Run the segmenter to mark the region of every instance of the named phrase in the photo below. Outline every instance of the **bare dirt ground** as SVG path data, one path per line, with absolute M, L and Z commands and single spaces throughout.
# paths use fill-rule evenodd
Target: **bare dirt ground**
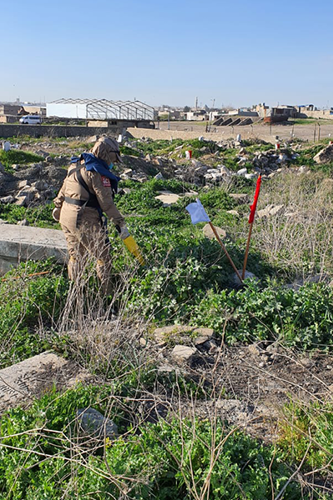
M 221 345 L 214 354 L 205 351 L 204 344 L 200 351 L 186 366 L 185 373 L 201 387 L 207 387 L 207 398 L 197 398 L 194 407 L 185 404 L 185 413 L 192 412 L 202 417 L 210 417 L 214 414 L 241 428 L 254 437 L 260 438 L 266 443 L 273 443 L 278 438 L 278 423 L 284 420 L 283 408 L 286 403 L 297 402 L 306 406 L 315 402 L 333 402 L 333 356 L 323 352 L 317 351 L 310 354 L 297 352 L 276 344 L 260 342 L 247 346 L 243 345 L 231 346 Z
M 302 125 L 288 123 L 284 125 L 279 124 L 271 126 L 267 124 L 256 124 L 245 126 L 231 127 L 227 126 L 223 127 L 210 127 L 211 132 L 206 132 L 206 122 L 202 123 L 188 122 L 171 122 L 169 126 L 167 122 L 159 122 L 159 129 L 149 129 L 131 128 L 127 130 L 136 138 L 147 137 L 154 139 L 168 139 L 173 138 L 192 139 L 201 136 L 205 138 L 217 141 L 224 140 L 231 138 L 235 138 L 240 133 L 243 139 L 260 139 L 274 143 L 276 135 L 283 140 L 299 139 L 303 141 L 313 142 L 315 140 L 333 137 L 333 121 L 326 120 L 319 126 L 313 123 Z

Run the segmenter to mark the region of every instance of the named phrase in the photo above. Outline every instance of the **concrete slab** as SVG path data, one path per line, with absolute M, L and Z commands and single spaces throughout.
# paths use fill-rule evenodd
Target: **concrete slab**
M 71 361 L 66 360 L 51 352 L 46 352 L 1 370 L 0 371 L 0 414 L 10 408 L 16 407 L 20 405 L 28 405 L 37 397 L 41 396 L 52 389 L 54 386 L 58 389 L 65 389 L 74 386 L 77 382 L 92 379 L 91 375 Z
M 167 193 L 165 194 L 161 194 L 155 197 L 155 199 L 160 199 L 158 200 L 162 201 L 164 207 L 166 207 L 178 202 L 178 201 L 180 198 L 180 196 L 176 194 L 172 193 Z
M 210 225 L 211 224 L 206 224 L 203 229 L 203 234 L 207 237 L 212 240 L 216 238 L 216 237 Z M 216 226 L 214 226 L 216 231 L 222 240 L 226 238 L 226 231 L 223 229 Z
M 67 247 L 64 235 L 61 230 L 46 229 L 33 227 L 7 224 L 0 224 L 0 274 L 5 274 L 13 266 L 17 266 L 19 262 L 30 260 L 43 260 L 50 257 L 53 257 L 60 262 L 66 262 L 67 258 Z

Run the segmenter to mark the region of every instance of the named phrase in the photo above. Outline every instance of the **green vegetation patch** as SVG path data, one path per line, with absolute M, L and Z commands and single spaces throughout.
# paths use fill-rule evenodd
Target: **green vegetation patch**
M 26 219 L 29 225 L 34 226 L 48 228 L 60 229 L 60 225 L 53 219 L 52 215 L 52 211 L 54 207 L 53 203 L 46 205 L 41 205 L 34 207 L 28 207 L 18 206 L 14 204 L 0 204 L 0 218 L 6 221 L 11 224 L 16 224 L 21 221 Z
M 4 165 L 6 170 L 10 172 L 10 167 L 14 164 L 25 164 L 29 163 L 40 162 L 44 160 L 44 158 L 38 155 L 31 153 L 12 149 L 8 151 L 0 150 L 0 162 Z
M 300 402 L 291 402 L 284 408 L 285 419 L 280 422 L 280 432 L 279 445 L 283 451 L 284 459 L 300 462 L 304 460 L 305 465 L 304 469 L 309 471 L 313 470 L 320 469 L 324 475 L 332 472 L 333 444 L 332 438 L 333 428 L 333 404 L 330 402 L 314 402 L 307 404 Z
M 129 424 L 125 433 L 114 440 L 108 438 L 97 446 L 87 440 L 84 446 L 77 445 L 75 418 L 77 409 L 91 406 L 107 415 L 125 431 L 122 425 L 126 400 L 119 398 L 122 392 L 121 385 L 105 387 L 78 387 L 63 394 L 52 392 L 38 401 L 28 410 L 19 409 L 11 410 L 1 419 L 0 436 L 1 440 L 0 457 L 0 490 L 3 497 L 12 500 L 19 498 L 39 500 L 46 498 L 57 500 L 66 497 L 103 499 L 108 497 L 119 498 L 124 490 L 128 498 L 146 500 L 153 498 L 180 500 L 193 498 L 200 493 L 213 500 L 236 500 L 243 498 L 262 500 L 275 497 L 285 486 L 284 498 L 298 500 L 301 494 L 299 486 L 292 481 L 288 483 L 290 469 L 284 464 L 280 453 L 270 446 L 266 446 L 236 430 L 227 429 L 223 421 L 191 420 L 172 418 L 152 424 L 143 423 L 133 429 Z
M 194 309 L 190 320 L 197 325 L 211 327 L 222 335 L 228 343 L 243 342 L 252 342 L 256 340 L 279 340 L 287 346 L 296 346 L 303 350 L 317 348 L 331 348 L 333 344 L 332 333 L 333 327 L 333 291 L 330 286 L 323 284 L 308 284 L 301 287 L 297 291 L 272 282 L 262 289 L 258 283 L 250 282 L 244 290 L 236 291 L 223 290 L 219 292 L 210 291 Z
M 18 269 L 14 269 L 1 278 L 0 285 L 0 343 L 2 347 L 0 354 L 0 368 L 5 367 L 39 353 L 50 347 L 49 341 L 38 336 L 35 331 L 40 324 L 51 325 L 56 321 L 60 314 L 65 301 L 68 288 L 68 282 L 62 274 L 62 268 L 54 265 L 51 260 L 41 262 L 21 264 Z

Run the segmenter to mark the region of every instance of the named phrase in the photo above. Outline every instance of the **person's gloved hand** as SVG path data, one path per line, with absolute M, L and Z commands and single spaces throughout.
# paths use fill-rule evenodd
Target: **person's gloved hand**
M 52 212 L 52 216 L 54 220 L 58 222 L 60 218 L 60 214 L 61 210 L 60 208 L 54 208 L 54 210 Z
M 124 240 L 130 236 L 129 230 L 128 229 L 126 225 L 125 225 L 120 228 L 120 237 L 123 241 Z

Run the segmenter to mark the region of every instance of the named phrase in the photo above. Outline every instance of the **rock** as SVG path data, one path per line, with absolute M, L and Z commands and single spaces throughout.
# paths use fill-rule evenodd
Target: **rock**
M 86 139 L 86 142 L 89 143 L 93 143 L 97 142 L 99 136 L 95 135 L 93 136 L 91 136 Z
M 266 351 L 270 354 L 278 354 L 280 350 L 279 345 L 275 343 L 271 343 L 273 344 L 268 345 L 266 349 Z
M 210 239 L 215 239 L 216 237 L 210 225 L 211 224 L 206 224 L 203 229 L 203 234 Z M 226 236 L 226 232 L 224 229 L 214 226 L 215 229 L 221 239 L 224 239 Z
M 45 158 L 49 156 L 49 153 L 43 150 L 36 150 L 35 153 L 36 155 L 41 156 L 45 159 Z
M 237 202 L 239 204 L 245 204 L 249 202 L 248 196 L 247 194 L 239 193 L 232 193 L 228 195 Z
M 139 340 L 139 343 L 141 347 L 145 347 L 147 346 L 147 342 L 145 338 L 141 337 Z
M 20 197 L 16 197 L 16 200 L 14 204 L 18 206 L 27 206 L 28 202 L 27 204 L 27 198 L 26 196 L 22 196 Z
M 245 272 L 244 279 L 253 279 L 258 280 L 258 279 L 253 273 L 246 271 Z M 232 280 L 234 284 L 239 285 L 240 285 L 240 281 L 236 273 L 234 273 L 233 276 Z M 239 275 L 242 276 L 242 270 L 238 270 Z
M 198 335 L 198 336 L 194 338 L 193 343 L 196 346 L 200 345 L 205 344 L 207 348 L 207 350 L 211 348 L 214 344 L 216 346 L 215 342 L 211 339 L 214 333 L 214 329 L 205 328 L 207 329 L 203 328 L 201 329 L 197 329 Z M 205 330 L 209 331 L 206 333 L 203 331 Z
M 198 192 L 194 191 L 191 190 L 191 191 L 184 193 L 185 198 L 186 197 L 189 197 L 198 196 Z
M 24 180 L 20 180 L 17 185 L 17 189 L 21 189 L 26 187 L 30 185 L 29 184 L 27 180 L 25 178 Z
M 4 411 L 22 404 L 24 405 L 33 401 L 35 397 L 40 397 L 55 386 L 57 388 L 66 388 L 73 387 L 77 382 L 91 379 L 91 376 L 84 370 L 80 368 L 72 362 L 65 359 L 53 353 L 45 352 L 1 370 L 0 371 L 0 414 Z
M 48 183 L 44 181 L 38 180 L 40 181 L 33 182 L 31 185 L 31 186 L 40 191 L 44 191 L 48 189 L 49 187 Z
M 0 162 L 0 172 L 3 173 L 5 172 L 5 168 L 3 164 Z
M 27 185 L 27 186 L 21 189 L 17 194 L 16 198 L 26 197 L 26 202 L 28 203 L 34 199 L 36 192 L 37 194 L 37 189 L 34 187 Z
M 14 202 L 15 200 L 15 198 L 11 195 L 10 195 L 0 198 L 0 203 L 5 204 L 9 204 Z
M 211 179 L 215 182 L 217 182 L 222 181 L 224 176 L 219 169 L 213 169 L 209 168 L 211 169 L 207 169 L 207 174 L 203 175 L 206 180 L 210 180 Z
M 230 176 L 232 175 L 231 172 L 226 166 L 222 165 L 223 166 L 219 167 L 221 174 L 226 176 Z
M 257 178 L 257 174 L 253 173 L 248 173 L 243 176 L 247 179 L 251 180 Z
M 163 175 L 161 175 L 163 174 L 159 172 L 158 174 L 154 176 L 155 179 L 160 180 L 164 179 Z
M 303 165 L 299 167 L 298 172 L 301 173 L 307 173 L 309 169 L 307 166 Z
M 239 216 L 239 213 L 235 210 L 228 210 L 226 213 L 236 216 Z
M 194 331 L 195 327 L 184 325 L 171 325 L 163 327 L 156 328 L 153 333 L 154 338 L 156 342 L 162 343 L 166 343 L 169 339 L 180 338 L 181 334 L 186 334 Z
M 281 153 L 276 161 L 276 163 L 284 163 L 289 160 L 288 159 L 288 158 L 286 154 L 282 153 Z
M 308 369 L 313 367 L 315 364 L 315 363 L 312 359 L 305 357 L 300 360 L 302 366 Z
M 262 209 L 257 211 L 257 214 L 259 218 L 274 216 L 279 214 L 283 211 L 284 207 L 284 205 L 276 205 L 278 206 L 273 205 L 269 205 Z
M 245 176 L 246 173 L 247 175 L 247 169 L 245 168 L 238 170 L 237 173 L 238 176 Z
M 173 349 L 171 355 L 175 360 L 175 361 L 183 363 L 190 361 L 192 357 L 197 351 L 197 349 L 195 348 L 190 347 L 181 345 L 176 345 Z
M 91 438 L 103 440 L 106 438 L 113 439 L 118 435 L 118 430 L 117 426 L 113 421 L 108 418 L 106 418 L 99 412 L 93 408 L 88 408 L 84 409 L 78 409 L 76 415 L 79 426 L 79 434 L 91 437 Z
M 134 174 L 132 177 L 132 179 L 141 183 L 143 183 L 147 181 L 148 180 L 146 175 L 145 174 L 137 173 L 139 174 Z
M 175 372 L 175 368 L 170 365 L 166 363 L 164 364 L 159 366 L 157 370 L 159 374 L 167 373 L 171 373 Z
M 168 194 L 162 194 L 155 197 L 155 199 L 156 199 L 160 200 L 163 204 L 164 207 L 170 206 L 171 205 L 177 203 L 180 198 L 180 196 L 176 194 L 170 193 L 166 193 Z
M 333 145 L 328 145 L 328 146 L 317 153 L 313 158 L 316 163 L 320 164 L 324 164 L 328 163 L 333 162 Z
M 130 168 L 126 169 L 120 174 L 120 177 L 132 177 L 133 173 L 133 170 Z
M 24 220 L 18 222 L 17 225 L 24 226 L 29 226 L 29 222 L 25 219 L 22 219 Z

